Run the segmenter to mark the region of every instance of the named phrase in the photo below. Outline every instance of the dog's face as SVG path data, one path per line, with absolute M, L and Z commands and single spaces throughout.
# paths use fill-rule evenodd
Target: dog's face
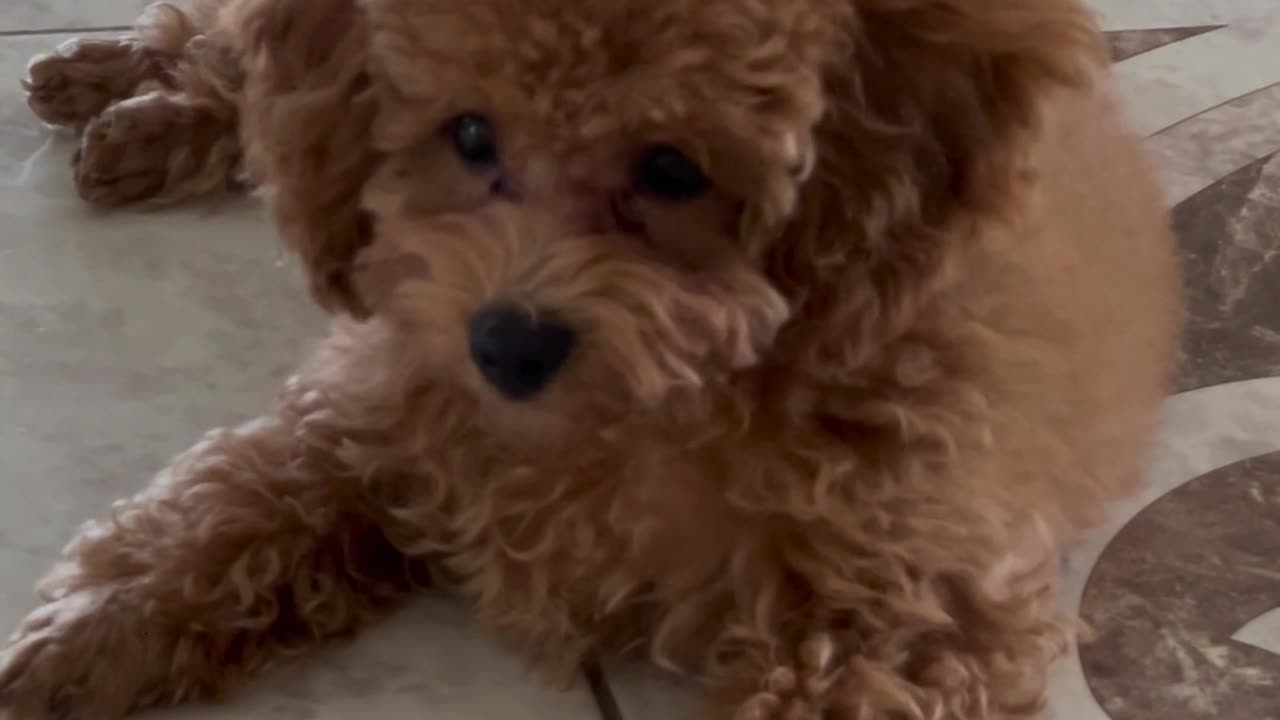
M 830 365 L 850 364 L 882 324 L 902 324 L 894 313 L 942 262 L 939 235 L 959 209 L 977 207 L 1003 193 L 1016 134 L 1032 124 L 1043 86 L 1070 76 L 1093 36 L 1073 0 L 1012 9 L 999 0 L 468 0 L 327 0 L 317 3 L 243 0 L 249 9 L 238 19 L 247 67 L 246 135 L 251 159 L 273 189 L 285 234 L 308 262 L 322 302 L 387 318 L 412 339 L 413 365 L 486 405 L 494 416 L 532 426 L 656 413 L 671 399 L 713 392 L 762 362 L 795 366 L 795 372 L 835 378 Z
M 823 109 L 815 48 L 827 41 L 815 15 L 799 5 L 669 0 L 597 3 L 513 0 L 435 1 L 383 0 L 370 6 L 373 72 L 381 101 L 371 135 L 381 161 L 362 191 L 362 206 L 372 219 L 372 243 L 358 258 L 355 282 L 371 312 L 391 317 L 415 336 L 422 361 L 438 379 L 463 386 L 504 416 L 592 418 L 655 407 L 675 391 L 710 387 L 761 360 L 789 315 L 789 304 L 765 272 L 763 257 L 794 210 L 799 185 L 812 167 L 812 130 Z

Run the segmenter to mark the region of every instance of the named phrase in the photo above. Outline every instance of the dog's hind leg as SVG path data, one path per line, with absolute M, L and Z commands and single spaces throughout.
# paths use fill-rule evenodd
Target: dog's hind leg
M 44 605 L 27 617 L 0 656 L 0 715 L 13 720 L 114 720 L 137 708 L 203 698 L 218 698 L 272 658 L 354 630 L 393 607 L 410 590 L 426 582 L 420 570 L 390 544 L 365 504 L 360 474 L 344 474 L 332 453 L 316 449 L 315 431 L 302 414 L 282 416 L 212 435 L 179 459 L 136 498 L 116 507 L 110 520 L 86 525 L 69 546 L 62 561 L 39 586 Z
M 54 52 L 37 56 L 31 60 L 22 83 L 27 93 L 28 105 L 37 117 L 50 124 L 80 129 L 112 103 L 131 96 L 142 83 L 162 77 L 167 58 L 145 46 L 137 37 L 118 38 L 77 38 L 64 42 Z
M 242 157 L 235 106 L 222 97 L 180 91 L 157 89 L 110 105 L 86 124 L 74 165 L 77 190 L 83 199 L 98 206 L 111 207 L 133 204 L 165 205 L 235 187 L 244 179 L 240 175 Z
M 62 43 L 55 51 L 34 57 L 28 65 L 22 84 L 27 93 L 29 107 L 40 118 L 50 124 L 80 129 L 112 103 L 134 96 L 145 86 L 171 84 L 170 71 L 175 67 L 190 40 L 202 31 L 193 15 L 166 4 L 157 4 L 145 11 L 132 32 L 118 37 L 95 36 L 75 38 Z
M 235 97 L 239 89 L 239 71 L 232 57 L 207 35 L 215 7 L 205 2 L 192 13 L 161 2 L 145 11 L 131 34 L 116 38 L 79 38 L 66 42 L 53 53 L 33 58 L 23 83 L 31 110 L 46 122 L 82 131 L 81 146 L 75 160 L 77 187 L 82 197 L 96 205 L 113 206 L 135 203 L 165 204 L 223 189 L 239 180 L 241 158 Z

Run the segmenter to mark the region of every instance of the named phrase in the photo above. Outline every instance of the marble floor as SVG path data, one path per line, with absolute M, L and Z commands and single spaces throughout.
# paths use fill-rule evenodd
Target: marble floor
M 1112 41 L 1118 82 L 1162 170 L 1187 264 L 1191 316 L 1183 368 L 1144 491 L 1070 556 L 1062 603 L 1080 610 L 1096 631 L 1095 639 L 1058 668 L 1053 720 L 1280 720 L 1280 264 L 1280 0 L 1092 0 Z M 135 488 L 171 455 L 208 427 L 234 422 L 259 409 L 323 323 L 304 297 L 256 208 L 239 200 L 154 214 L 92 212 L 76 199 L 66 167 L 73 143 L 30 118 L 16 85 L 27 57 L 68 35 L 124 26 L 147 0 L 7 0 L 0 10 L 0 77 L 13 80 L 0 94 L 0 444 L 8 468 L 0 498 L 0 626 L 11 626 L 30 607 L 30 587 L 76 524 Z M 462 608 L 426 600 L 351 645 L 324 652 L 268 678 L 230 708 L 188 709 L 161 714 L 175 718 L 344 718 L 371 712 L 379 719 L 598 718 L 601 712 L 586 683 L 562 692 L 542 687 L 512 656 L 470 625 Z M 606 673 L 613 700 L 626 720 L 689 718 L 698 693 L 676 680 L 631 667 Z

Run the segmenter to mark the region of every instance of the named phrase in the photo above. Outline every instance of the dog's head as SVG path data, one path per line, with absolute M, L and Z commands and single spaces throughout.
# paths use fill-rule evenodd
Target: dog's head
M 1019 181 L 1019 156 L 1050 86 L 1086 80 L 1097 47 L 1090 21 L 1074 0 L 610 0 L 240 0 L 229 7 L 225 26 L 240 47 L 247 76 L 243 130 L 252 166 L 271 195 L 284 235 L 305 261 L 317 299 L 331 310 L 389 318 L 414 339 L 415 364 L 486 403 L 533 417 L 634 413 L 726 385 L 764 365 L 817 387 L 838 382 L 888 338 L 908 325 L 970 219 L 1001 209 Z

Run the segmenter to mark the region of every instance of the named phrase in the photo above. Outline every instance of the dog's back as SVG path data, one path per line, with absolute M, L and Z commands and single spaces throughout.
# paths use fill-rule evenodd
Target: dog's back
M 1012 475 L 1028 508 L 1072 529 L 1093 523 L 1107 501 L 1134 489 L 1173 367 L 1181 314 L 1178 268 L 1164 198 L 1137 136 L 1128 129 L 1123 111 L 1102 82 L 1091 94 L 1063 93 L 1050 101 L 1042 140 L 1028 168 L 1039 179 L 1027 213 L 1009 232 L 994 231 L 958 292 L 992 334 L 988 382 L 997 421 L 992 441 L 1006 450 L 992 455 L 1013 466 Z

